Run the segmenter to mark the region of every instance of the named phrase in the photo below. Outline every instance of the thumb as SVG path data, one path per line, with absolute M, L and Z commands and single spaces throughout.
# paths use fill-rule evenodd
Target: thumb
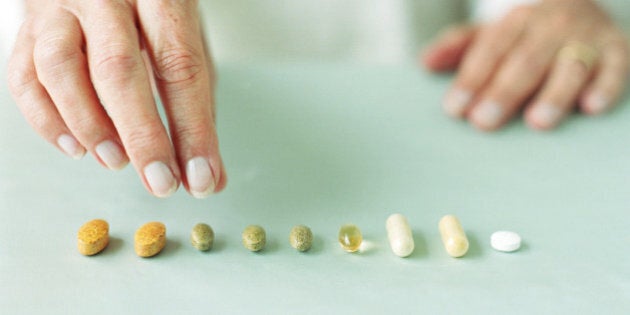
M 455 70 L 469 45 L 473 40 L 477 32 L 478 27 L 474 25 L 460 25 L 450 27 L 440 33 L 432 43 L 425 49 L 420 58 L 424 67 L 433 72 L 439 72 Z

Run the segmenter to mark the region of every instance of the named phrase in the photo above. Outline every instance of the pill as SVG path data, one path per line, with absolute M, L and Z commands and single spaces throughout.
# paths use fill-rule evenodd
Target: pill
M 521 245 L 521 237 L 517 233 L 509 231 L 496 231 L 491 236 L 491 245 L 495 250 L 505 252 L 511 252 L 515 251 L 519 249 Z
M 341 246 L 345 251 L 350 252 L 355 252 L 359 249 L 361 245 L 363 240 L 362 235 L 360 229 L 356 226 L 352 224 L 346 224 L 340 228 L 338 236 L 338 240 Z
M 297 250 L 301 252 L 306 251 L 310 249 L 312 244 L 313 236 L 312 232 L 309 227 L 302 225 L 296 225 L 291 229 L 289 237 L 289 241 L 291 246 Z
M 461 257 L 465 255 L 469 247 L 469 243 L 465 233 L 458 219 L 452 215 L 446 215 L 439 221 L 439 228 L 444 246 L 448 254 L 453 257 Z
M 266 235 L 265 230 L 261 227 L 257 225 L 251 225 L 246 227 L 242 234 L 242 242 L 245 248 L 251 251 L 255 252 L 259 251 L 265 247 L 266 241 Z
M 214 233 L 211 227 L 204 223 L 198 223 L 192 228 L 190 240 L 193 247 L 201 251 L 206 251 L 211 249 L 213 245 L 214 237 Z
M 109 226 L 107 222 L 101 219 L 96 219 L 88 222 L 81 226 L 78 232 L 78 249 L 81 254 L 88 256 L 94 255 L 100 252 L 105 248 L 106 248 L 109 242 Z
M 160 222 L 149 222 L 142 226 L 136 231 L 134 239 L 134 248 L 137 255 L 141 257 L 151 257 L 156 255 L 166 246 L 166 228 L 164 224 Z
M 386 221 L 386 229 L 391 249 L 394 254 L 400 257 L 407 257 L 414 251 L 414 242 L 411 229 L 407 220 L 402 214 L 391 214 Z

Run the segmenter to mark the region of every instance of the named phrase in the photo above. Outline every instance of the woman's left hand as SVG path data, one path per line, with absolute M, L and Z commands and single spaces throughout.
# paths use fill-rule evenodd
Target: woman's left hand
M 500 128 L 524 107 L 524 119 L 529 126 L 535 129 L 550 129 L 555 127 L 577 106 L 586 114 L 599 114 L 611 108 L 622 94 L 627 82 L 630 65 L 630 51 L 627 38 L 606 13 L 592 0 L 544 0 L 534 5 L 518 7 L 501 20 L 492 24 L 476 26 L 463 26 L 451 28 L 442 34 L 428 49 L 423 56 L 423 64 L 432 71 L 447 71 L 457 69 L 456 80 L 444 98 L 444 109 L 449 115 L 468 119 L 477 128 L 488 131 Z

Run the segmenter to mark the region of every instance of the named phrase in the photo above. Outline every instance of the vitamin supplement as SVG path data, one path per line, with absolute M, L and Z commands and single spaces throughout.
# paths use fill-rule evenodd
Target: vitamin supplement
M 406 218 L 400 214 L 391 214 L 386 221 L 386 229 L 391 249 L 394 254 L 400 257 L 407 257 L 414 251 L 414 242 L 411 229 Z
M 469 247 L 469 243 L 464 231 L 458 219 L 452 215 L 446 215 L 439 221 L 439 228 L 444 246 L 448 254 L 453 257 L 463 257 L 467 252 Z
M 242 242 L 245 248 L 249 250 L 254 252 L 259 251 L 265 247 L 266 241 L 266 234 L 263 228 L 257 225 L 251 225 L 246 227 L 242 234 Z
M 313 235 L 311 231 L 307 226 L 301 225 L 296 225 L 291 229 L 289 237 L 289 241 L 291 246 L 297 250 L 303 252 L 309 250 L 311 247 L 313 239 Z
M 360 248 L 363 238 L 360 230 L 357 226 L 350 224 L 346 224 L 341 227 L 339 231 L 338 239 L 341 246 L 345 251 L 350 252 L 356 252 Z
M 138 229 L 135 234 L 134 241 L 134 246 L 136 254 L 141 257 L 151 257 L 156 255 L 166 246 L 166 228 L 164 224 L 160 222 L 149 222 Z
M 495 250 L 505 252 L 511 252 L 515 251 L 519 249 L 521 245 L 521 237 L 517 233 L 509 231 L 496 231 L 491 236 L 491 245 Z
M 109 227 L 106 221 L 99 219 L 95 219 L 84 224 L 78 231 L 78 249 L 81 254 L 88 256 L 94 255 L 100 252 L 105 248 L 106 248 L 109 242 Z
M 214 233 L 211 227 L 204 223 L 197 223 L 193 228 L 191 234 L 190 240 L 193 247 L 201 251 L 206 251 L 211 249 L 213 244 L 214 238 Z

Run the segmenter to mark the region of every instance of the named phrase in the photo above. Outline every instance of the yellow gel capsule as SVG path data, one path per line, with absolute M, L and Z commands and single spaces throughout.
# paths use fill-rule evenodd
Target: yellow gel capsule
M 469 243 L 465 233 L 457 217 L 450 215 L 446 215 L 439 221 L 439 229 L 445 249 L 450 256 L 455 257 L 463 257 L 467 252 L 469 247 Z
M 341 227 L 339 231 L 338 239 L 341 246 L 345 251 L 350 252 L 356 252 L 360 248 L 363 238 L 360 230 L 357 226 L 350 224 L 346 224 Z

